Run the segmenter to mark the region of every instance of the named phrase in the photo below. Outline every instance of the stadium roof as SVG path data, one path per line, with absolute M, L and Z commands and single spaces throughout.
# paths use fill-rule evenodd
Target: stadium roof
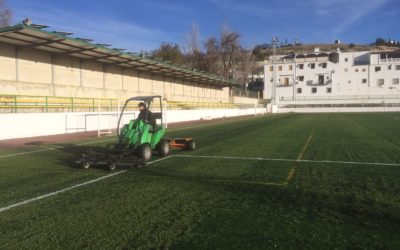
M 135 53 L 127 52 L 123 49 L 109 48 L 107 44 L 93 44 L 91 39 L 79 38 L 71 38 L 72 33 L 57 31 L 51 31 L 43 30 L 49 27 L 44 25 L 28 24 L 31 22 L 25 21 L 23 23 L 12 26 L 7 26 L 0 29 L 0 42 L 13 44 L 23 49 L 30 48 L 61 54 L 68 55 L 88 60 L 94 60 L 103 63 L 116 65 L 127 68 L 133 68 L 141 72 L 146 72 L 165 75 L 180 79 L 192 81 L 199 84 L 220 88 L 239 84 L 231 80 L 226 80 L 221 77 L 203 72 L 196 71 L 184 66 L 176 65 L 161 59 L 144 57 L 143 55 Z

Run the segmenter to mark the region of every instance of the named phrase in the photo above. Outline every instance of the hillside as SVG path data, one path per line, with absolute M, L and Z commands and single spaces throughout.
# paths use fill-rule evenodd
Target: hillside
M 319 48 L 321 52 L 324 51 L 335 51 L 338 47 L 342 52 L 357 51 L 399 51 L 400 49 L 395 47 L 384 46 L 366 45 L 354 45 L 354 47 L 347 44 L 301 44 L 301 45 L 281 47 L 277 47 L 277 54 L 305 53 L 313 52 L 315 48 Z M 260 60 L 267 59 L 267 57 L 273 53 L 271 47 L 265 48 L 255 49 L 254 53 L 255 53 L 257 59 Z

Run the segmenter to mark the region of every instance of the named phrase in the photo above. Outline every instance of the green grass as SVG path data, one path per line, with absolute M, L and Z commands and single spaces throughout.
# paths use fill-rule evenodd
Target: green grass
M 131 170 L 104 180 L 47 198 L 17 207 L 0 213 L 0 249 L 129 249 L 167 248 L 178 249 L 268 249 L 272 248 L 353 249 L 399 249 L 400 201 L 400 166 L 395 166 L 237 159 L 172 157 L 155 163 L 145 168 Z M 400 163 L 400 113 L 366 113 L 362 114 L 286 114 L 235 121 L 170 131 L 168 136 L 192 136 L 196 138 L 198 149 L 192 152 L 173 151 L 173 154 L 196 156 L 222 156 L 297 159 L 321 160 L 390 163 Z M 0 208 L 5 206 L 103 176 L 110 173 L 100 168 L 81 170 L 74 167 L 80 153 L 88 148 L 106 145 L 100 142 L 88 145 L 77 145 L 88 141 L 81 141 L 73 144 L 53 145 L 57 149 L 0 159 Z M 32 146 L 21 151 L 38 150 L 40 146 Z M 11 153 L 3 151 L 0 155 Z

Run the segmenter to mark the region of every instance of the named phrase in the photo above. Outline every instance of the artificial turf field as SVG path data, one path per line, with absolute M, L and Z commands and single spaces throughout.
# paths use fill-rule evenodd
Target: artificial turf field
M 4 207 L 105 176 L 111 173 L 100 168 L 82 170 L 75 167 L 75 162 L 86 148 L 106 145 L 103 138 L 58 145 L 36 145 L 19 150 L 1 150 L 0 156 L 0 249 L 136 249 L 161 248 L 184 249 L 268 249 L 272 248 L 355 249 L 400 249 L 400 113 L 365 113 L 361 114 L 285 114 L 244 119 L 169 131 L 168 137 L 193 136 L 197 142 L 198 149 L 192 152 L 175 150 L 172 157 L 164 158 L 143 168 L 127 170 L 93 183 L 79 187 L 42 199 L 1 211 Z M 14 155 L 26 151 L 37 151 L 32 153 Z M 154 155 L 153 160 L 161 159 Z

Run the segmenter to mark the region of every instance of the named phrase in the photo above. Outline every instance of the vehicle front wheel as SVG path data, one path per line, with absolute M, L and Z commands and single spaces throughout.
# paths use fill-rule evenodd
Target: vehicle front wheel
M 157 150 L 159 154 L 159 155 L 164 157 L 166 156 L 170 153 L 170 149 L 169 142 L 168 140 L 160 140 L 160 141 L 157 145 Z
M 152 156 L 152 152 L 151 148 L 149 144 L 144 144 L 139 147 L 138 154 L 139 158 L 140 158 L 146 161 L 150 160 Z

